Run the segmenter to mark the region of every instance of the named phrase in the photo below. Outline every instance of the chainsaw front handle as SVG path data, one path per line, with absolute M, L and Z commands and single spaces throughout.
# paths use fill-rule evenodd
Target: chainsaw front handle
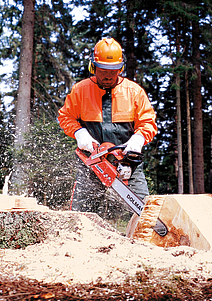
M 143 153 L 138 152 L 134 151 L 128 151 L 126 155 L 125 154 L 122 161 L 126 161 L 126 159 L 128 163 L 132 163 L 137 165 L 136 166 L 142 163 L 143 161 L 143 157 L 144 159 Z M 115 146 L 108 149 L 108 153 L 109 153 L 113 151 L 118 149 L 123 150 L 126 148 L 126 145 L 117 145 L 119 146 Z

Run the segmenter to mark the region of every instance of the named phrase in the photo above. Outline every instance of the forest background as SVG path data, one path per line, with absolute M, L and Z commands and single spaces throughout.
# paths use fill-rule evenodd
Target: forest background
M 169 1 L 163 0 L 100 0 L 44 1 L 36 0 L 10 1 L 5 0 L 0 2 L 0 61 L 1 65 L 12 61 L 13 67 L 12 71 L 0 73 L 0 83 L 9 89 L 0 91 L 0 187 L 2 190 L 6 176 L 10 175 L 9 193 L 25 194 L 36 197 L 40 202 L 52 208 L 65 208 L 69 205 L 75 174 L 75 157 L 76 141 L 64 134 L 57 121 L 58 109 L 63 106 L 65 98 L 74 83 L 89 76 L 88 65 L 95 43 L 103 37 L 111 36 L 121 43 L 126 57 L 124 76 L 136 82 L 145 89 L 157 115 L 158 133 L 152 142 L 143 148 L 145 164 L 145 172 L 151 194 L 198 193 L 212 193 L 212 25 L 212 4 L 210 0 Z M 85 16 L 76 15 L 81 14 L 84 8 Z M 72 18 L 74 11 L 76 18 Z

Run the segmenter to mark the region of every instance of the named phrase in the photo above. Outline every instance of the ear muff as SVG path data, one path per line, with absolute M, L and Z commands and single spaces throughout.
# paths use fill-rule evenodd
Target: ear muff
M 94 63 L 93 64 L 92 60 L 89 61 L 88 69 L 90 74 L 95 74 L 95 68 L 96 70 Z
M 119 74 L 123 72 L 124 70 L 124 64 L 120 70 L 119 69 Z
M 92 53 L 89 59 L 88 70 L 90 74 L 94 75 L 95 73 L 96 67 L 95 69 L 94 60 L 94 53 Z
M 125 50 L 122 50 L 123 64 L 123 65 L 119 71 L 119 74 L 123 72 L 125 67 L 126 61 L 126 57 L 124 51 Z

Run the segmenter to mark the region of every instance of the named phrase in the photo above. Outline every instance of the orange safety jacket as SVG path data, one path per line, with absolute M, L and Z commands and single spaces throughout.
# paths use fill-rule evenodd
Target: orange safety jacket
M 128 123 L 133 125 L 134 133 L 142 134 L 145 139 L 145 144 L 151 141 L 157 132 L 157 129 L 155 121 L 156 118 L 155 113 L 145 92 L 138 84 L 125 78 L 118 77 L 118 83 L 111 91 L 112 96 L 111 115 L 112 123 L 121 125 Z M 89 131 L 89 124 L 97 124 L 103 122 L 102 101 L 102 97 L 106 94 L 105 90 L 100 88 L 96 83 L 96 76 L 83 80 L 73 86 L 70 94 L 67 95 L 64 106 L 59 111 L 59 115 L 58 119 L 61 127 L 68 136 L 75 138 L 74 133 L 82 127 L 86 127 L 92 136 L 92 131 Z M 122 140 L 124 144 L 130 137 L 126 137 L 126 131 Z M 94 138 L 98 140 L 97 136 L 92 138 Z M 101 143 L 106 141 L 98 141 Z

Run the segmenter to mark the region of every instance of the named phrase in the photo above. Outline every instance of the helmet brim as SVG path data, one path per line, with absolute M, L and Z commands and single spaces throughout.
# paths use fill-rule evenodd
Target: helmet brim
M 119 70 L 123 67 L 124 63 L 125 62 L 122 62 L 118 64 L 112 64 L 98 63 L 94 61 L 93 60 L 93 64 L 97 67 L 102 69 L 111 70 Z

